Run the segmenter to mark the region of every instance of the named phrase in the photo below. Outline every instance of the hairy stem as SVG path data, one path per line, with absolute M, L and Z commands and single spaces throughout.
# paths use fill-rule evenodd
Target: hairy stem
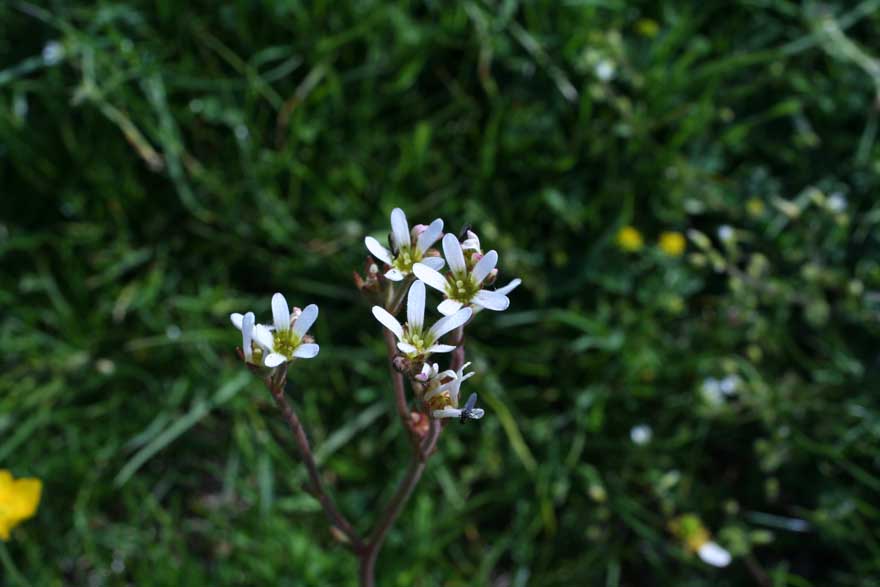
M 331 525 L 342 533 L 348 540 L 352 548 L 357 552 L 363 548 L 363 542 L 357 532 L 338 509 L 333 500 L 326 492 L 313 456 L 309 441 L 296 413 L 292 406 L 285 396 L 284 389 L 286 381 L 286 366 L 279 369 L 274 377 L 267 381 L 267 385 L 291 432 L 299 450 L 300 455 L 306 467 L 310 481 L 311 492 L 320 502 Z

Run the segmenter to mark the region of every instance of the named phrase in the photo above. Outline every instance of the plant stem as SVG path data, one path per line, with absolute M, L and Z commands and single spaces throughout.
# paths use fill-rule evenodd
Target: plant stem
M 393 362 L 396 354 L 396 336 L 389 330 L 383 327 L 383 333 L 386 344 L 388 354 L 389 370 L 395 399 L 395 403 L 400 420 L 414 449 L 418 448 L 418 439 L 412 426 L 412 417 L 407 402 L 404 377 L 395 367 Z
M 433 450 L 439 437 L 442 427 L 433 423 L 422 449 L 413 453 L 406 474 L 383 512 L 369 538 L 368 543 L 360 555 L 360 587 L 374 587 L 374 574 L 375 562 L 386 538 L 388 533 L 409 499 L 413 491 L 420 480 L 427 464 L 427 458 Z
M 359 571 L 359 587 L 375 587 L 375 564 L 388 533 L 405 506 L 422 476 L 427 465 L 427 461 L 433 453 L 443 428 L 441 421 L 431 418 L 429 432 L 420 444 L 409 423 L 409 411 L 407 407 L 403 377 L 390 363 L 390 370 L 399 413 L 405 428 L 414 442 L 414 450 L 406 474 L 378 520 L 363 549 L 358 554 L 360 560 Z M 464 364 L 465 356 L 463 327 L 459 327 L 455 332 L 454 338 L 456 346 L 451 359 L 451 368 L 457 370 Z M 396 353 L 396 347 L 394 334 L 385 328 L 384 332 L 390 362 Z
M 332 499 L 325 490 L 305 431 L 301 424 L 297 415 L 292 406 L 285 396 L 284 389 L 286 381 L 286 366 L 279 370 L 275 377 L 267 381 L 267 385 L 290 430 L 299 449 L 300 455 L 306 467 L 311 483 L 311 492 L 320 502 L 332 526 L 344 534 L 355 552 L 359 552 L 363 547 L 363 542 L 357 532 L 338 509 Z

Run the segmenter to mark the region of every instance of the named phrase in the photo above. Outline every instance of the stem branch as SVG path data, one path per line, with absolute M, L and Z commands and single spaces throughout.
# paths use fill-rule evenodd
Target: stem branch
M 267 385 L 291 432 L 299 450 L 300 455 L 306 467 L 311 483 L 311 492 L 320 502 L 331 525 L 344 534 L 353 549 L 357 552 L 363 548 L 363 542 L 357 532 L 339 510 L 324 488 L 306 433 L 300 422 L 298 417 L 292 406 L 285 396 L 284 389 L 286 381 L 286 365 L 271 379 L 267 381 Z

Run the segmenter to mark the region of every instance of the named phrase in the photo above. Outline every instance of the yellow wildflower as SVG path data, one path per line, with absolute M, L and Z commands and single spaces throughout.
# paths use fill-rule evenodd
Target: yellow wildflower
M 765 206 L 763 200 L 754 197 L 749 199 L 746 203 L 747 212 L 753 217 L 758 217 L 762 216 L 765 210 Z
M 635 228 L 631 226 L 627 226 L 620 229 L 616 239 L 618 246 L 625 251 L 634 252 L 641 250 L 643 246 L 643 238 L 640 232 Z
M 0 469 L 0 540 L 8 540 L 12 529 L 23 521 L 35 515 L 40 499 L 42 488 L 42 484 L 39 479 L 29 478 L 14 480 L 9 471 Z
M 686 241 L 684 237 L 681 233 L 673 231 L 669 231 L 661 233 L 659 240 L 659 248 L 667 255 L 676 257 L 680 256 L 684 253 L 686 246 Z
M 659 32 L 660 28 L 659 24 L 655 20 L 644 18 L 646 19 L 640 19 L 636 24 L 636 29 L 638 33 L 646 37 L 651 38 L 656 37 Z

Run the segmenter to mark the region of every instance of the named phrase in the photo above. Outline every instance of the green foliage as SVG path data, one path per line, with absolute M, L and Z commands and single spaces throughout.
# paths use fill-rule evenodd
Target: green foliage
M 254 307 L 269 316 L 268 296 L 282 290 L 293 304 L 319 303 L 319 358 L 296 365 L 294 395 L 341 507 L 365 529 L 396 484 L 407 449 L 394 418 L 379 328 L 349 282 L 365 258 L 364 234 L 382 235 L 390 208 L 400 204 L 415 222 L 442 216 L 453 229 L 471 222 L 487 246 L 500 252 L 502 278 L 523 277 L 507 313 L 481 313 L 468 347 L 487 417 L 477 425 L 452 426 L 379 562 L 381 585 L 699 585 L 871 585 L 880 580 L 880 419 L 880 148 L 877 144 L 880 0 L 801 5 L 787 0 L 737 0 L 732 2 L 502 1 L 225 2 L 48 0 L 0 3 L 0 450 L 0 466 L 46 482 L 39 516 L 16 530 L 0 561 L 10 582 L 17 572 L 35 585 L 351 585 L 355 565 L 328 533 L 319 506 L 300 489 L 305 477 L 269 396 L 236 360 L 228 313 Z M 716 570 L 701 562 L 672 528 L 696 522 L 735 555 L 731 567 Z M 618 250 L 614 235 L 625 224 L 641 230 L 647 246 L 635 254 Z M 669 257 L 654 245 L 660 232 L 688 233 L 686 255 Z M 654 434 L 645 445 L 630 441 L 630 429 L 647 423 Z M 718 379 L 735 390 L 718 394 Z

